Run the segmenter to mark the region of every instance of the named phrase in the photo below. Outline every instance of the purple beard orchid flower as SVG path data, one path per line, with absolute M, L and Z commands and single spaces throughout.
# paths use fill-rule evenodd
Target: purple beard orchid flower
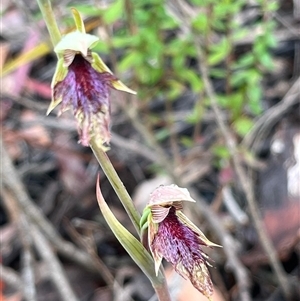
M 57 45 L 54 50 L 60 55 L 55 74 L 52 81 L 52 100 L 47 113 L 48 115 L 57 105 L 61 103 L 61 107 L 59 111 L 59 115 L 70 108 L 77 119 L 78 129 L 81 144 L 87 147 L 92 138 L 96 141 L 97 145 L 106 151 L 110 141 L 110 134 L 109 127 L 110 121 L 111 105 L 109 97 L 110 88 L 125 91 L 134 94 L 136 93 L 127 87 L 115 77 L 97 54 L 91 51 L 94 46 L 98 42 L 98 38 L 92 35 L 77 31 L 67 34 Z
M 148 225 L 148 246 L 154 259 L 156 274 L 158 271 L 163 257 L 174 266 L 176 272 L 186 279 L 190 280 L 194 287 L 209 299 L 213 293 L 213 286 L 207 266 L 210 265 L 208 261 L 208 256 L 203 252 L 203 247 L 220 247 L 220 246 L 208 240 L 205 236 L 182 212 L 182 201 L 196 202 L 191 198 L 187 189 L 181 188 L 175 185 L 160 186 L 151 194 L 149 203 L 144 212 L 146 212 Z

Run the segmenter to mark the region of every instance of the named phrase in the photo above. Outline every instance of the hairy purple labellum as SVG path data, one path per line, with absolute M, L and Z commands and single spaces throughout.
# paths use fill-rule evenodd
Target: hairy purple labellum
M 100 73 L 95 70 L 91 65 L 81 54 L 76 54 L 70 66 L 69 64 L 67 75 L 62 81 L 55 84 L 53 91 L 53 99 L 62 99 L 60 113 L 61 113 L 69 109 L 73 110 L 75 116 L 80 119 L 81 125 L 79 131 L 80 137 L 80 141 L 83 145 L 87 146 L 89 142 L 91 133 L 96 136 L 100 135 L 103 143 L 108 143 L 110 139 L 109 129 L 110 113 L 109 88 L 112 88 L 111 81 L 117 80 L 115 76 L 107 72 Z
M 205 242 L 203 242 L 195 232 L 185 225 L 181 223 L 175 213 L 176 212 L 175 207 L 171 207 L 167 216 L 158 226 L 158 230 L 151 245 L 152 252 L 158 256 L 163 257 L 174 266 L 175 270 L 186 279 L 189 279 L 192 283 L 200 292 L 208 297 L 212 295 L 213 288 L 208 269 L 207 268 L 207 255 L 203 252 L 201 247 L 202 245 L 207 246 Z

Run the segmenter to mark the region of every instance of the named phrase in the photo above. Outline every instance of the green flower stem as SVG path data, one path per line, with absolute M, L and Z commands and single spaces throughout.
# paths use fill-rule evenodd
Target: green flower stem
M 169 292 L 166 282 L 161 283 L 163 284 L 154 285 L 152 284 L 157 296 L 159 301 L 171 301 L 170 293 Z
M 135 227 L 139 235 L 140 231 L 139 222 L 140 220 L 140 215 L 135 208 L 131 199 L 128 193 L 110 161 L 105 152 L 100 149 L 97 146 L 96 142 L 92 139 L 90 143 L 91 149 L 93 150 L 94 154 L 118 196 L 124 207 Z M 54 48 L 61 39 L 61 35 L 54 16 L 52 9 L 50 0 L 37 0 L 37 2 L 41 11 L 52 41 Z M 155 279 L 153 278 L 151 282 L 157 295 L 159 301 L 171 301 L 170 295 L 168 289 L 165 278 L 162 273 L 162 277 Z
M 108 157 L 104 151 L 98 147 L 96 141 L 93 139 L 91 139 L 90 144 L 91 149 L 92 149 L 94 154 L 111 184 L 116 193 L 123 205 L 135 228 L 138 234 L 140 233 L 139 220 L 140 222 L 140 215 L 134 206 L 132 200 L 114 168 Z
M 55 47 L 57 44 L 61 39 L 61 34 L 56 22 L 53 12 L 50 0 L 37 0 L 37 2 L 42 13 L 45 22 L 49 33 L 50 35 L 53 46 Z

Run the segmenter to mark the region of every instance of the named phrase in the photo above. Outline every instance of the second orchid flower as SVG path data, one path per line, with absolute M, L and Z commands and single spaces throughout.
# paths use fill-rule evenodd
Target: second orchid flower
M 203 247 L 220 247 L 220 246 L 208 240 L 205 236 L 182 212 L 184 201 L 195 202 L 191 197 L 187 189 L 174 185 L 168 186 L 159 186 L 151 195 L 148 205 L 145 209 L 141 221 L 141 229 L 148 227 L 148 247 L 154 259 L 156 274 L 158 271 L 163 257 L 173 265 L 176 271 L 183 277 L 190 280 L 194 287 L 209 299 L 213 292 L 213 287 L 210 275 L 207 266 L 210 265 L 208 261 L 208 256 L 203 252 Z

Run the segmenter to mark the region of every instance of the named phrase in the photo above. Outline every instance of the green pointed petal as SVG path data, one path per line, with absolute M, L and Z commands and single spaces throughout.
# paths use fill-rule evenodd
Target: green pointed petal
M 112 72 L 99 56 L 99 55 L 94 52 L 92 52 L 92 62 L 93 60 L 92 66 L 95 70 L 101 73 L 106 72 L 113 74 Z M 111 82 L 112 85 L 115 89 L 133 94 L 136 94 L 136 92 L 129 88 L 119 80 L 116 80 Z
M 68 68 L 64 66 L 64 59 L 62 58 L 60 58 L 57 63 L 56 68 L 54 75 L 52 79 L 51 88 L 53 89 L 55 85 L 59 82 L 63 81 L 66 76 L 68 72 Z
M 56 68 L 55 73 L 53 77 L 51 85 L 52 91 L 53 94 L 53 89 L 57 83 L 62 81 L 66 77 L 68 70 L 64 65 L 64 61 L 61 57 L 58 61 Z M 52 95 L 52 99 L 50 104 L 46 113 L 46 115 L 50 115 L 49 114 L 55 107 L 61 103 L 62 99 L 61 97 L 57 99 L 54 99 Z
M 140 224 L 140 229 L 144 231 L 144 230 L 148 228 L 148 217 L 151 212 L 151 209 L 148 207 L 146 207 L 143 211 L 140 221 L 139 226 Z
M 129 88 L 119 80 L 115 81 L 112 81 L 112 84 L 115 89 L 126 92 L 131 94 L 135 94 L 133 95 L 138 94 L 135 91 Z
M 176 214 L 181 222 L 198 234 L 200 238 L 207 246 L 212 247 L 223 247 L 219 245 L 212 242 L 206 238 L 206 237 L 200 229 L 194 224 L 180 211 L 176 211 Z
M 80 14 L 76 8 L 71 8 L 71 9 L 73 16 L 76 27 L 78 31 L 82 33 L 86 33 L 84 23 L 82 19 Z
M 50 104 L 46 113 L 46 115 L 49 115 L 52 110 L 61 103 L 62 99 L 63 98 L 58 98 L 60 99 L 52 99 Z
M 98 176 L 96 192 L 97 196 L 98 203 L 101 211 L 106 221 L 116 237 L 121 244 L 136 263 L 142 270 L 154 285 L 162 281 L 163 277 L 161 274 L 157 278 L 153 267 L 153 261 L 150 255 L 140 242 L 119 222 L 115 217 L 106 203 L 104 199 L 100 190 L 99 183 L 99 176 Z
M 113 74 L 111 70 L 108 67 L 103 61 L 97 53 L 93 52 L 92 53 L 92 62 L 93 60 L 92 66 L 95 70 L 99 72 L 99 73 L 108 72 L 112 74 Z
M 76 52 L 80 52 L 85 58 L 88 54 L 88 50 L 94 46 L 99 40 L 99 38 L 93 35 L 83 33 L 79 31 L 75 31 L 65 35 L 61 40 L 56 46 L 53 50 L 58 54 L 63 54 L 65 50 L 71 50 Z

